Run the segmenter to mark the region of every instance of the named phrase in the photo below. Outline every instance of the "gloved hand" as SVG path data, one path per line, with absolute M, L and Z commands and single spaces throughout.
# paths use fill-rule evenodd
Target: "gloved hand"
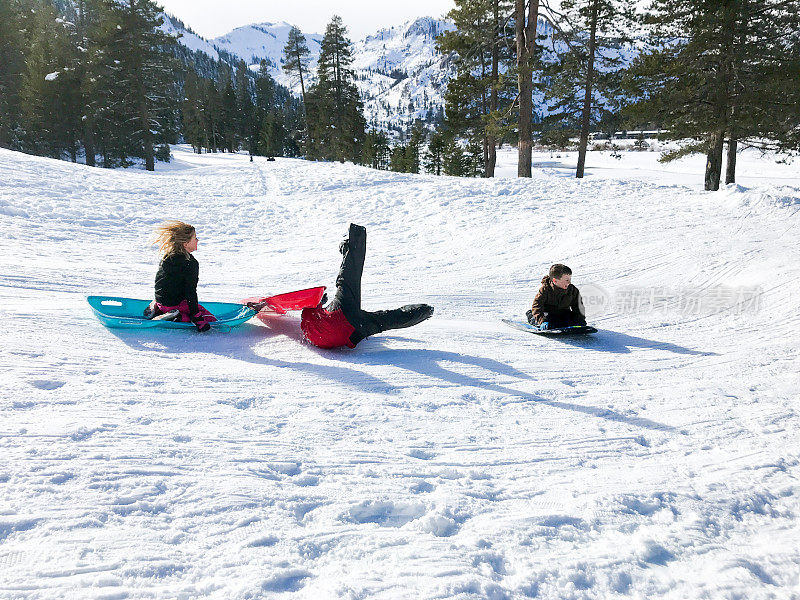
M 195 324 L 199 332 L 204 332 L 209 330 L 210 326 L 209 322 L 205 319 L 205 315 L 203 315 L 200 311 L 191 317 L 191 321 Z
M 550 326 L 549 322 L 545 321 L 539 325 L 539 330 L 544 331 L 549 329 L 551 327 Z
M 324 292 L 317 306 L 317 308 L 321 308 L 328 303 L 328 298 L 327 293 Z

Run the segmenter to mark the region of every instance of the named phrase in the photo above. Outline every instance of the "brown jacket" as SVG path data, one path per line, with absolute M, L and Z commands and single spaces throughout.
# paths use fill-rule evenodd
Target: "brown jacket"
M 547 314 L 556 312 L 567 311 L 578 312 L 585 317 L 585 309 L 578 289 L 574 285 L 570 284 L 566 290 L 560 289 L 553 285 L 550 276 L 545 276 L 542 280 L 542 284 L 534 299 L 531 310 L 536 324 L 538 325 L 547 320 Z

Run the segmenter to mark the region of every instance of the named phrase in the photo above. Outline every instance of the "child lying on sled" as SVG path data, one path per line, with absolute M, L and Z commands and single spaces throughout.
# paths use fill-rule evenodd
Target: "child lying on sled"
M 549 274 L 542 279 L 542 284 L 533 301 L 532 308 L 525 313 L 529 323 L 534 326 L 538 326 L 540 330 L 555 329 L 575 325 L 586 325 L 585 310 L 579 290 L 571 282 L 572 270 L 564 264 L 555 264 L 550 267 Z

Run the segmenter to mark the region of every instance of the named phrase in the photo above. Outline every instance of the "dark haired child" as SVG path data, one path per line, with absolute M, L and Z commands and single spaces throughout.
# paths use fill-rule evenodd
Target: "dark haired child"
M 564 264 L 555 264 L 550 267 L 549 274 L 542 279 L 542 284 L 533 301 L 531 309 L 526 312 L 529 323 L 541 330 L 554 329 L 576 325 L 586 325 L 585 311 L 579 290 L 571 282 L 572 270 Z

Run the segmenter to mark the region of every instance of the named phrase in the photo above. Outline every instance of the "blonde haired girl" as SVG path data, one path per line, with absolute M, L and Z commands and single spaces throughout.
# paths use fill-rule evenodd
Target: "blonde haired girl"
M 158 246 L 162 256 L 155 280 L 155 301 L 150 308 L 150 318 L 176 312 L 175 320 L 194 323 L 200 332 L 210 330 L 210 323 L 217 319 L 198 303 L 197 288 L 199 277 L 199 264 L 191 253 L 197 250 L 198 242 L 195 228 L 191 225 L 178 221 L 170 221 L 162 224 L 155 230 L 154 244 Z

